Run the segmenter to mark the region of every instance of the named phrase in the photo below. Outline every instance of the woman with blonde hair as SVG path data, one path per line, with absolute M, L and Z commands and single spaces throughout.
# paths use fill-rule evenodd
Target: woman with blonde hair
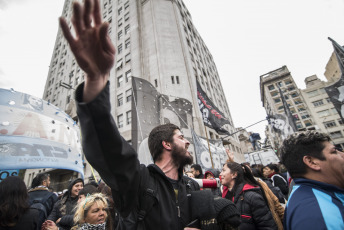
M 84 201 L 80 202 L 77 207 L 74 217 L 74 222 L 77 224 L 70 230 L 80 230 L 87 229 L 94 230 L 92 229 L 101 230 L 112 230 L 112 225 L 111 216 L 108 212 L 108 203 L 105 195 L 101 193 L 96 193 L 91 195 L 87 195 Z
M 113 229 L 111 216 L 108 212 L 108 205 L 107 200 L 105 195 L 101 193 L 95 193 L 91 195 L 87 194 L 86 198 L 77 204 L 74 216 L 74 220 L 75 226 L 72 227 L 71 230 L 111 230 Z M 46 229 L 53 230 L 57 230 L 57 228 L 52 221 L 47 224 Z

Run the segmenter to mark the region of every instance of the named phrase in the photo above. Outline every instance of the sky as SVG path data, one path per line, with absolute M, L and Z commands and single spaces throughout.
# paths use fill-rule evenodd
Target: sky
M 304 78 L 316 74 L 321 80 L 325 80 L 324 74 L 326 65 L 333 51 L 332 43 L 326 38 L 331 37 L 340 44 L 344 46 L 344 0 L 194 0 L 183 0 L 193 18 L 193 23 L 213 56 L 220 77 L 235 127 L 246 127 L 264 119 L 266 115 L 260 96 L 259 81 L 259 76 L 286 65 L 291 73 L 297 85 L 301 89 L 305 89 Z M 58 18 L 62 11 L 64 0 L 0 0 L 0 88 L 12 88 L 17 91 L 42 97 L 58 29 Z M 247 129 L 259 133 L 264 137 L 264 127 L 268 122 L 264 121 Z

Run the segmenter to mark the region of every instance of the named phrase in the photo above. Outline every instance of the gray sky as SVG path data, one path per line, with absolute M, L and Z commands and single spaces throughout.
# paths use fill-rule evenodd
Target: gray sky
M 333 48 L 327 37 L 331 37 L 340 44 L 344 46 L 344 0 L 202 0 L 184 0 L 193 18 L 193 22 L 213 56 L 219 73 L 233 119 L 236 127 L 245 127 L 265 118 L 266 114 L 261 104 L 259 85 L 259 76 L 268 72 L 286 65 L 291 72 L 299 88 L 305 88 L 304 78 L 316 74 L 320 79 L 325 80 L 324 76 L 325 66 L 331 55 Z M 62 13 L 63 0 L 0 0 L 0 88 L 13 88 L 18 91 L 42 97 L 46 79 L 58 28 L 58 16 Z M 264 122 L 248 129 L 263 134 L 264 127 L 268 122 Z

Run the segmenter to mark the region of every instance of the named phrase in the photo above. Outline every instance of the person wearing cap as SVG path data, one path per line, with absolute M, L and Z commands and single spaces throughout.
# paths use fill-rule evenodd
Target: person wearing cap
M 67 190 L 62 197 L 62 199 L 56 202 L 53 209 L 51 213 L 46 220 L 50 220 L 56 223 L 57 227 L 60 227 L 64 229 L 69 229 L 73 226 L 73 222 L 74 210 L 73 210 L 77 204 L 79 191 L 83 189 L 84 183 L 83 179 L 79 178 L 77 178 L 70 183 Z M 43 224 L 43 229 L 45 225 L 46 224 Z

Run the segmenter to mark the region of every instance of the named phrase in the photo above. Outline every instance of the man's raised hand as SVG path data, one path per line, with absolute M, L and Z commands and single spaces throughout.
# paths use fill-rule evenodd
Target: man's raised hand
M 107 34 L 109 26 L 107 22 L 102 22 L 102 18 L 98 0 L 85 0 L 83 5 L 77 2 L 73 2 L 73 11 L 72 22 L 75 32 L 75 36 L 72 35 L 65 18 L 60 17 L 60 25 L 64 35 L 69 44 L 71 49 L 80 68 L 84 70 L 87 75 L 85 81 L 83 97 L 83 102 L 88 102 L 94 99 L 101 91 L 105 86 L 108 80 L 110 71 L 114 63 L 115 53 L 115 49 L 110 39 Z

